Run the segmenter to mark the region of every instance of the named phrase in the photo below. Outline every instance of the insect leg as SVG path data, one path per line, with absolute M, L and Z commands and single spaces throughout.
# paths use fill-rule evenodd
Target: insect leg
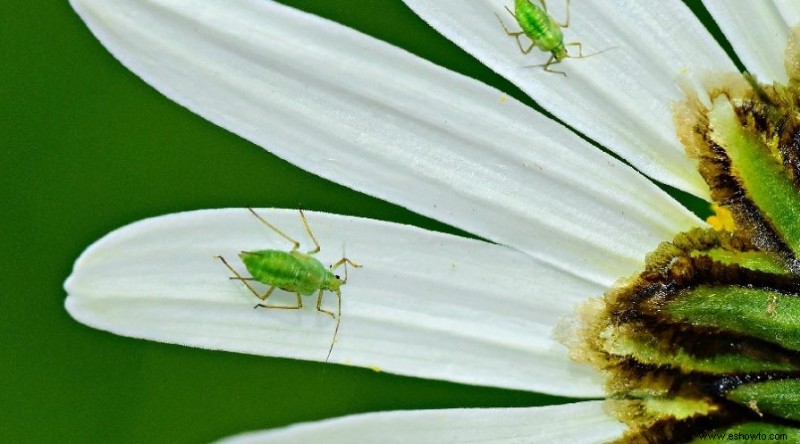
M 364 266 L 362 265 L 357 263 L 347 258 L 341 258 L 340 260 L 330 266 L 331 269 L 335 269 L 345 263 L 349 263 L 352 266 L 356 268 L 360 268 Z
M 257 304 L 253 309 L 261 307 L 263 308 L 282 309 L 301 309 L 303 305 L 302 304 L 301 294 L 297 293 L 296 292 L 297 304 L 293 306 L 274 305 L 264 304 Z M 270 295 L 276 287 L 272 286 L 263 296 L 262 300 L 265 301 Z
M 247 208 L 257 219 L 277 233 L 279 235 L 287 240 L 293 244 L 292 251 L 299 249 L 299 242 L 290 237 L 273 225 L 260 216 L 251 208 L 247 206 Z
M 330 356 L 334 345 L 337 339 L 341 318 L 341 294 L 338 290 L 336 293 L 338 302 L 337 307 L 338 314 L 335 318 L 336 320 L 336 324 L 334 333 L 328 353 L 325 362 L 328 362 Z M 321 289 L 318 298 L 318 311 L 320 308 L 319 306 L 321 301 L 323 291 Z M 330 312 L 324 311 L 326 312 L 332 315 Z
M 583 58 L 587 57 L 582 52 L 582 44 L 579 42 L 573 42 L 571 43 L 565 44 L 565 46 L 577 46 L 577 47 L 579 51 L 579 55 L 576 57 L 570 57 L 573 58 Z
M 560 74 L 566 77 L 566 73 L 562 71 L 551 70 L 548 68 L 552 65 L 557 64 L 562 62 L 560 60 L 556 61 L 554 56 L 551 56 L 548 60 L 544 65 L 541 65 L 544 67 L 544 71 L 552 73 Z
M 336 319 L 336 315 L 332 312 L 328 310 L 322 308 L 321 305 L 324 292 L 324 290 L 320 289 L 318 295 L 316 307 L 317 311 L 325 313 L 329 315 L 333 318 Z
M 251 293 L 260 299 L 265 300 L 271 290 L 267 292 L 265 296 L 260 295 L 257 290 L 250 285 L 247 281 L 255 279 L 251 278 L 247 278 L 242 276 L 232 267 L 228 263 L 222 256 L 215 256 L 215 258 L 221 261 L 235 276 L 229 278 L 242 281 Z
M 519 47 L 522 53 L 525 55 L 529 54 L 536 44 L 532 42 L 531 43 L 525 50 L 523 47 L 520 38 L 519 34 L 516 38 Z
M 363 266 L 348 259 L 343 257 L 343 258 L 338 261 L 330 266 L 330 269 L 333 270 L 337 268 L 343 264 L 345 265 L 345 276 L 343 281 L 341 282 L 346 285 L 347 279 L 347 264 L 349 264 L 354 267 L 356 268 L 360 268 Z
M 566 19 L 565 23 L 561 24 L 563 23 L 556 22 L 561 28 L 565 28 L 569 27 L 570 17 L 570 0 L 567 0 L 566 3 L 567 6 Z M 548 11 L 545 0 L 540 0 L 540 2 L 544 11 L 549 14 Z
M 527 49 L 524 48 L 520 39 L 520 37 L 525 34 L 523 31 L 513 32 L 509 30 L 498 14 L 494 13 L 507 35 L 515 37 L 521 52 L 526 55 L 532 50 L 535 45 L 533 41 Z M 516 17 L 507 6 L 506 9 L 516 20 Z
M 570 0 L 566 0 L 566 20 L 564 23 L 560 23 L 556 22 L 561 28 L 567 28 L 569 27 L 570 19 Z M 544 4 L 544 0 L 540 0 L 543 2 Z
M 545 64 L 531 65 L 526 66 L 526 68 L 537 67 L 543 67 L 544 71 L 552 73 L 560 74 L 566 77 L 566 73 L 565 72 L 553 70 L 549 69 L 550 66 L 556 64 L 561 63 L 561 61 L 556 61 L 554 56 L 552 54 Z
M 495 15 L 503 28 L 507 35 L 517 37 L 523 34 L 525 33 L 522 31 L 514 32 L 510 31 L 497 13 L 495 13 Z M 513 12 L 512 15 L 513 17 Z
M 306 218 L 302 209 L 300 209 L 300 215 L 307 232 L 315 245 L 314 249 L 308 251 L 307 254 L 315 254 L 320 251 L 320 246 L 317 240 L 311 230 Z

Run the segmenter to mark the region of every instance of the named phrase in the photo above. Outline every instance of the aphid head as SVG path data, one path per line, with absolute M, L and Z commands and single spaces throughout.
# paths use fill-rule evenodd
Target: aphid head
M 551 52 L 555 62 L 559 62 L 564 59 L 569 57 L 569 55 L 563 43 L 562 44 L 554 48 L 553 48 Z
M 340 287 L 346 282 L 340 278 L 340 276 L 329 272 L 329 277 L 328 282 L 326 286 L 329 290 L 336 292 L 340 292 Z

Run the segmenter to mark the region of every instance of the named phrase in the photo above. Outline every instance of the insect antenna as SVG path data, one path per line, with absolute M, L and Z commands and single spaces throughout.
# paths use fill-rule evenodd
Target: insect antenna
M 583 59 L 598 55 L 611 50 L 619 48 L 616 46 L 610 47 L 600 51 L 589 54 L 584 55 L 582 52 L 581 45 L 578 41 L 564 45 L 567 46 L 579 46 L 579 56 L 572 56 L 568 54 L 564 59 L 556 61 L 551 55 L 547 62 L 543 64 L 527 65 L 522 68 L 544 67 L 544 71 L 553 73 L 560 74 L 566 77 L 566 73 L 562 71 L 550 70 L 549 67 L 553 65 L 559 64 L 565 59 Z
M 611 50 L 619 48 L 618 46 L 612 46 L 607 48 L 600 51 L 584 55 L 582 52 L 582 47 L 580 42 L 572 42 L 574 43 L 569 43 L 564 46 L 578 46 L 579 52 L 578 56 L 574 56 L 568 55 L 567 58 L 578 59 L 583 59 L 598 55 Z
M 347 261 L 345 261 L 344 264 L 344 279 L 342 283 L 346 284 L 348 277 L 348 272 Z M 346 244 L 342 243 L 342 258 L 347 258 L 345 249 L 346 245 Z

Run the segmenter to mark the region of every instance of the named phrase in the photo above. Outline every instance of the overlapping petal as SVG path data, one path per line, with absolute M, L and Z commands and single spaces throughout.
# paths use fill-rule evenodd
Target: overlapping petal
M 227 444 L 241 444 L 320 443 L 329 444 L 363 442 L 432 444 L 449 443 L 482 443 L 505 444 L 538 442 L 560 444 L 601 444 L 621 436 L 625 426 L 611 419 L 602 409 L 601 403 L 596 401 L 534 408 L 455 409 L 382 412 L 349 416 L 328 420 L 296 425 L 271 431 L 243 434 L 221 441 Z
M 587 295 L 603 293 L 602 287 L 556 269 L 510 248 L 400 225 L 350 217 L 308 212 L 308 220 L 323 249 L 319 256 L 324 263 L 334 263 L 346 248 L 347 256 L 363 264 L 363 268 L 349 270 L 349 281 L 342 289 L 343 299 L 341 329 L 330 361 L 414 376 L 575 396 L 600 396 L 600 385 L 592 370 L 569 362 L 565 349 L 550 338 L 553 325 Z M 145 220 L 116 230 L 94 244 L 81 256 L 65 286 L 69 294 L 66 305 L 71 315 L 87 325 L 127 336 L 212 349 L 324 361 L 334 333 L 335 321 L 314 309 L 315 297 L 308 297 L 302 310 L 251 309 L 259 301 L 238 281 L 229 280 L 230 272 L 213 256 L 222 255 L 244 275 L 248 274 L 236 256 L 240 250 L 273 249 L 288 250 L 292 245 L 264 226 L 244 208 L 187 212 Z M 297 212 L 290 210 L 259 210 L 261 215 L 307 246 L 311 246 Z M 294 295 L 279 291 L 269 298 L 272 303 L 295 303 Z M 326 307 L 335 311 L 335 294 L 325 295 Z
M 569 27 L 565 31 L 565 42 L 582 42 L 584 54 L 608 51 L 585 59 L 569 59 L 551 68 L 565 72 L 567 76 L 544 72 L 542 68 L 530 66 L 544 63 L 550 56 L 535 49 L 528 55 L 522 54 L 514 38 L 507 35 L 497 17 L 511 30 L 518 31 L 519 27 L 503 6 L 513 8 L 512 1 L 480 0 L 466 2 L 458 0 L 404 0 L 414 11 L 445 36 L 518 86 L 546 109 L 574 128 L 618 154 L 650 177 L 702 197 L 708 196 L 707 188 L 676 137 L 671 114 L 671 103 L 683 99 L 685 87 L 705 95 L 700 85 L 708 72 L 730 72 L 734 66 L 711 36 L 682 2 L 658 0 L 630 0 L 607 2 L 571 2 Z M 560 22 L 566 18 L 564 3 L 549 1 L 550 13 Z M 572 47 L 569 52 L 577 56 L 577 49 Z
M 146 0 L 73 0 L 73 5 L 100 40 L 124 64 L 173 100 L 309 171 L 367 193 L 375 195 L 486 238 L 517 248 L 539 259 L 604 285 L 637 271 L 644 255 L 659 242 L 700 221 L 630 168 L 600 152 L 565 129 L 496 90 L 446 70 L 393 47 L 333 23 L 268 1 Z M 653 100 L 660 113 L 662 102 Z
M 760 81 L 767 82 L 776 81 L 785 83 L 788 79 L 784 69 L 784 49 L 791 28 L 800 24 L 800 3 L 795 0 L 773 0 L 751 1 L 746 0 L 712 1 L 704 0 L 704 4 L 724 33 L 748 71 L 756 75 Z

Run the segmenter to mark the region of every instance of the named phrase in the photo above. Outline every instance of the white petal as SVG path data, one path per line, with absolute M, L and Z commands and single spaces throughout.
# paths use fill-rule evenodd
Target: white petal
M 570 270 L 606 286 L 638 270 L 645 254 L 658 243 L 699 222 L 695 217 L 631 169 L 596 150 L 571 133 L 502 93 L 339 25 L 268 1 L 146 0 L 72 0 L 75 7 L 99 39 L 128 67 L 175 101 L 309 171 L 492 240 L 518 248 L 563 269 Z
M 341 328 L 330 361 L 407 375 L 573 396 L 600 396 L 599 379 L 591 368 L 570 363 L 564 348 L 550 337 L 557 318 L 572 311 L 576 303 L 589 296 L 602 294 L 603 288 L 558 271 L 510 248 L 404 226 L 365 219 L 308 212 L 308 220 L 323 249 L 318 258 L 328 265 L 341 257 L 343 249 L 364 268 L 349 270 L 349 282 L 343 288 Z M 246 277 L 247 273 L 237 257 L 239 250 L 289 249 L 290 245 L 242 208 L 181 213 L 142 221 L 113 232 L 94 244 L 81 256 L 65 286 L 69 295 L 65 305 L 74 318 L 88 325 L 122 335 L 212 349 L 323 361 L 331 344 L 336 321 L 314 309 L 315 296 L 308 297 L 302 310 L 252 310 L 258 300 L 239 282 L 227 279 L 230 274 L 214 256 L 222 255 Z M 297 210 L 259 210 L 260 214 L 294 238 L 308 245 Z M 294 295 L 278 290 L 269 300 L 273 303 L 295 303 Z M 335 311 L 336 296 L 329 292 L 324 298 L 325 306 Z
M 800 3 L 796 0 L 760 0 L 756 1 L 744 0 L 709 1 L 704 0 L 703 3 L 715 19 L 748 71 L 756 75 L 760 81 L 767 82 L 777 81 L 785 83 L 788 79 L 784 69 L 784 49 L 788 40 L 789 30 L 800 23 Z
M 603 412 L 601 400 L 563 405 L 529 408 L 459 409 L 398 411 L 362 414 L 309 423 L 299 424 L 276 430 L 247 433 L 228 438 L 221 442 L 228 444 L 255 444 L 304 443 L 308 444 L 365 443 L 413 443 L 417 444 L 466 443 L 494 443 L 501 444 L 524 443 L 550 443 L 577 444 L 604 443 L 620 437 L 626 428 Z
M 545 63 L 550 55 L 535 49 L 527 55 L 523 54 L 514 38 L 507 35 L 498 21 L 497 14 L 510 31 L 518 31 L 519 27 L 503 6 L 514 8 L 511 1 L 481 0 L 466 2 L 462 0 L 403 0 L 418 14 L 441 33 L 526 92 L 540 105 L 571 126 L 624 158 L 641 171 L 653 178 L 704 198 L 708 196 L 707 187 L 676 137 L 670 105 L 684 97 L 681 84 L 700 90 L 701 77 L 708 71 L 730 71 L 736 69 L 713 39 L 682 2 L 658 0 L 592 1 L 572 2 L 570 26 L 565 31 L 564 42 L 582 42 L 584 54 L 610 50 L 584 60 L 566 60 L 550 68 L 567 73 L 567 77 L 547 72 L 533 65 Z M 567 13 L 563 1 L 552 1 L 547 3 L 554 18 L 563 22 Z

